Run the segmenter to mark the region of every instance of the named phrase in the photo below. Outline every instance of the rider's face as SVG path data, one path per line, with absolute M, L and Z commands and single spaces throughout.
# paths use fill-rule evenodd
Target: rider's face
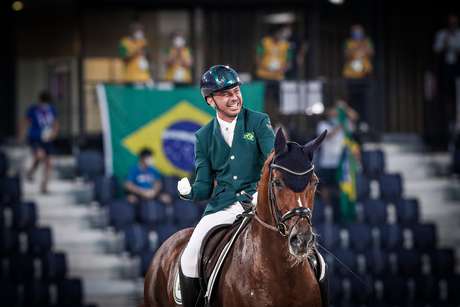
M 207 100 L 208 104 L 209 104 L 217 110 L 219 116 L 224 120 L 232 120 L 238 115 L 241 110 L 243 103 L 240 87 L 238 86 L 225 90 L 214 93 L 212 97 L 208 97 Z

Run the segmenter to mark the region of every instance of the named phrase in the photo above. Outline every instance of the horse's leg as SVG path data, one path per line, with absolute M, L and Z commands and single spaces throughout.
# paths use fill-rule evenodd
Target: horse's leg
M 179 256 L 190 236 L 192 231 L 191 229 L 186 229 L 175 234 L 166 241 L 163 244 L 157 251 L 152 261 L 145 278 L 144 287 L 144 307 L 164 307 L 175 306 L 173 295 L 173 287 L 175 275 L 177 268 Z

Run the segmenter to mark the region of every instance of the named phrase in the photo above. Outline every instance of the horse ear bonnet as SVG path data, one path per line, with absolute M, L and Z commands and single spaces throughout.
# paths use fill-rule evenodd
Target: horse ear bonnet
M 287 142 L 281 129 L 279 129 L 276 134 L 275 143 L 275 154 L 274 163 L 297 173 L 301 173 L 305 172 L 311 168 L 313 164 L 313 153 L 317 150 L 327 134 L 327 131 L 325 131 L 315 139 L 302 146 L 300 144 L 293 142 Z M 288 187 L 293 191 L 297 193 L 303 191 L 307 185 L 313 172 L 309 172 L 304 175 L 295 175 L 281 169 L 277 169 L 283 174 L 283 180 L 287 187 Z

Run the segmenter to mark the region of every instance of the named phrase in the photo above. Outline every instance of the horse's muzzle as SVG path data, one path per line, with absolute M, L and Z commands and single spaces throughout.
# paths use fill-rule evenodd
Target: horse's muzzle
M 305 256 L 308 252 L 310 243 L 313 239 L 311 231 L 306 231 L 308 232 L 300 232 L 293 234 L 292 233 L 289 237 L 289 244 L 291 253 L 293 253 L 295 257 L 296 256 Z

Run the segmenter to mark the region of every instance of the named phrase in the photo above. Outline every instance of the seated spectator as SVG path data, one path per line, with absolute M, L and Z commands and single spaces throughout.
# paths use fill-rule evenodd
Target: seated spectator
M 137 203 L 141 201 L 145 201 L 157 199 L 168 204 L 172 202 L 170 195 L 161 193 L 162 186 L 160 173 L 153 167 L 153 154 L 151 150 L 147 149 L 143 149 L 139 155 L 139 162 L 134 166 L 130 170 L 124 185 L 125 189 L 127 192 L 127 200 L 132 203 Z

